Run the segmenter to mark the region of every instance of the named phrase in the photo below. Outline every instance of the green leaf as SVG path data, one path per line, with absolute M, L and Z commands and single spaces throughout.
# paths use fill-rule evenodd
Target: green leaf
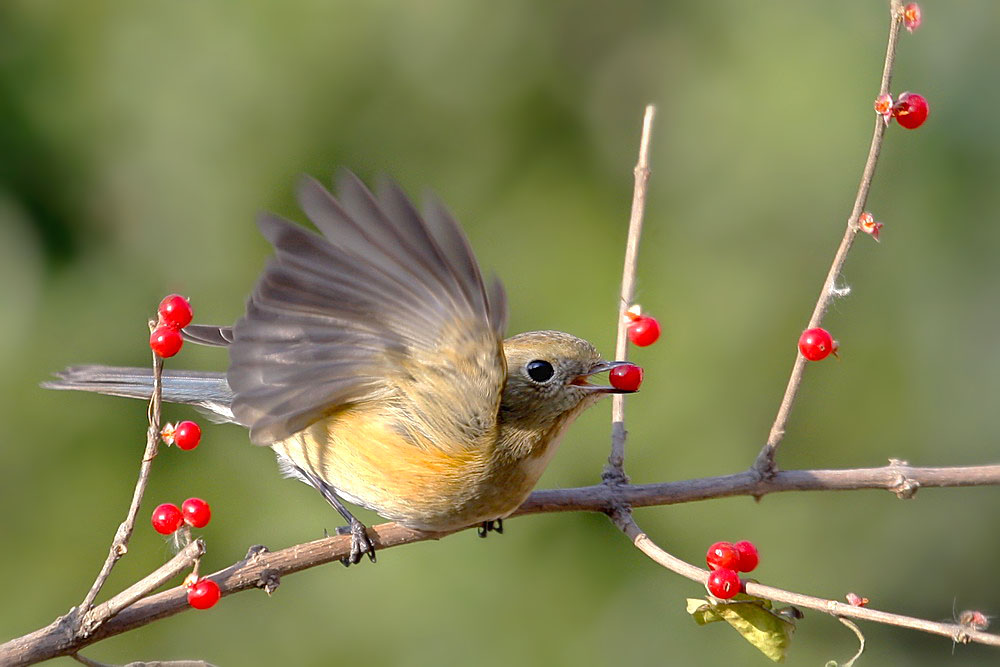
M 769 658 L 776 662 L 784 661 L 795 627 L 794 623 L 773 611 L 771 602 L 763 599 L 741 594 L 729 601 L 718 601 L 710 599 L 687 599 L 687 611 L 699 625 L 722 621 L 726 621 L 748 641 Z

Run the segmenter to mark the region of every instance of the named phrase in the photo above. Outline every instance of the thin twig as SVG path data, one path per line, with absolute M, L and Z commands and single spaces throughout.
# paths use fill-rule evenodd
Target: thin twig
M 110 548 L 108 556 L 97 578 L 78 609 L 81 618 L 90 611 L 96 598 L 118 560 L 127 552 L 127 546 L 134 528 L 137 515 L 148 483 L 152 462 L 157 456 L 160 431 L 163 359 L 153 352 L 153 390 L 148 412 L 149 424 L 145 449 L 131 503 L 125 519 L 119 526 Z
M 84 637 L 90 634 L 98 627 L 124 609 L 161 586 L 174 577 L 195 564 L 205 552 L 204 540 L 195 539 L 186 546 L 167 562 L 139 581 L 105 602 L 95 607 L 85 614 L 80 625 L 80 632 Z
M 745 593 L 771 600 L 818 611 L 838 617 L 848 617 L 911 629 L 947 637 L 957 641 L 959 637 L 965 636 L 971 641 L 1000 647 L 1000 635 L 973 630 L 955 623 L 941 623 L 877 610 L 866 607 L 856 607 L 847 603 L 800 594 L 752 582 L 745 582 Z M 631 517 L 625 516 L 618 525 L 640 550 L 655 562 L 676 573 L 704 585 L 707 581 L 709 572 L 673 556 L 656 545 L 638 526 Z
M 859 627 L 852 621 L 846 618 L 838 617 L 838 620 L 855 634 L 859 641 L 859 648 L 855 655 L 851 657 L 848 661 L 844 663 L 843 667 L 852 667 L 861 656 L 864 653 L 866 642 L 865 638 Z
M 867 200 L 887 126 L 880 115 L 876 115 L 870 148 L 852 210 L 847 222 L 846 230 L 828 273 L 806 329 L 819 326 L 834 298 L 836 283 L 858 231 L 858 219 L 864 208 Z M 761 450 L 754 464 L 754 469 L 764 477 L 775 472 L 775 453 L 784 436 L 789 416 L 799 390 L 807 361 L 801 354 L 797 353 L 791 374 L 774 422 L 770 430 L 767 442 Z M 890 28 L 879 94 L 887 94 L 889 90 L 902 18 L 902 8 L 900 0 L 890 0 Z
M 634 298 L 638 251 L 645 209 L 647 186 L 650 172 L 649 167 L 650 140 L 656 109 L 651 103 L 645 107 L 638 157 L 634 170 L 634 187 L 621 286 L 615 355 L 615 360 L 625 360 L 627 356 L 627 334 L 626 313 Z M 612 403 L 612 442 L 610 455 L 601 477 L 607 483 L 624 484 L 629 481 L 624 471 L 624 455 L 626 435 L 624 423 L 624 395 L 615 394 Z
M 515 515 L 573 511 L 589 511 L 613 514 L 618 503 L 624 502 L 633 507 L 666 505 L 740 495 L 761 496 L 770 493 L 796 491 L 882 489 L 909 498 L 917 488 L 1000 485 L 1000 465 L 940 468 L 911 467 L 898 462 L 880 468 L 845 470 L 808 470 L 780 471 L 769 480 L 762 480 L 751 471 L 731 475 L 660 484 L 612 486 L 601 484 L 586 487 L 534 492 Z M 86 639 L 65 631 L 60 618 L 45 627 L 0 645 L 0 664 L 20 665 L 73 653 L 92 643 L 190 609 L 183 585 L 138 600 L 110 619 Z M 342 559 L 350 553 L 350 536 L 333 536 L 271 552 L 257 548 L 248 558 L 208 576 L 219 584 L 223 596 L 254 588 L 268 589 L 283 576 Z M 369 527 L 370 534 L 378 549 L 443 538 L 450 533 L 429 533 L 412 530 L 395 523 L 387 523 Z M 702 572 L 699 568 L 688 566 L 680 574 Z
M 151 662 L 131 662 L 123 667 L 214 667 L 212 664 L 201 660 L 176 660 L 162 661 L 159 660 Z M 118 667 L 108 663 L 99 662 L 76 653 L 71 655 L 72 658 L 89 667 Z

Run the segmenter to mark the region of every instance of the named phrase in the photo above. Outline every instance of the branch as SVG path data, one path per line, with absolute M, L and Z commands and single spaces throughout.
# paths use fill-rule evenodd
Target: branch
M 124 521 L 120 524 L 112 543 L 106 560 L 94 583 L 81 604 L 77 608 L 77 614 L 88 617 L 88 626 L 98 621 L 98 616 L 89 614 L 96 598 L 118 560 L 127 552 L 127 546 L 134 529 L 136 518 L 148 483 L 152 462 L 157 455 L 160 436 L 161 404 L 163 359 L 153 352 L 153 391 L 147 414 L 149 422 L 145 449 L 131 503 Z M 89 634 L 81 622 L 80 631 Z
M 650 172 L 649 167 L 650 139 L 656 108 L 651 103 L 645 107 L 638 159 L 634 169 L 634 187 L 619 304 L 615 360 L 627 360 L 627 336 L 626 313 L 634 298 L 638 251 L 645 209 L 647 186 Z M 612 396 L 612 446 L 608 461 L 601 478 L 607 483 L 623 484 L 629 481 L 624 472 L 624 451 L 626 435 L 624 424 L 624 395 L 616 394 Z
M 864 469 L 779 471 L 771 479 L 763 480 L 751 470 L 738 474 L 658 484 L 615 486 L 603 484 L 586 487 L 534 492 L 514 515 L 575 511 L 613 513 L 622 502 L 634 507 L 667 505 L 738 495 L 757 497 L 776 492 L 883 489 L 909 498 L 920 487 L 1000 486 L 1000 465 L 938 468 L 911 467 L 903 463 L 895 462 L 889 466 Z M 48 626 L 0 645 L 0 664 L 21 665 L 77 652 L 87 645 L 190 609 L 186 598 L 187 588 L 179 586 L 142 599 L 122 610 L 87 637 L 79 637 L 65 628 L 65 616 Z M 253 588 L 273 590 L 283 576 L 342 559 L 350 553 L 350 536 L 337 535 L 301 544 L 273 552 L 260 548 L 252 549 L 247 558 L 208 576 L 218 583 L 224 596 Z M 377 550 L 446 537 L 449 533 L 430 533 L 413 530 L 394 523 L 385 523 L 368 528 Z M 979 641 L 982 633 L 966 632 L 972 641 Z M 689 565 L 691 575 L 701 569 Z
M 183 571 L 193 566 L 198 559 L 205 553 L 205 545 L 203 540 L 199 538 L 191 542 L 166 563 L 153 572 L 112 598 L 87 612 L 83 617 L 80 624 L 80 632 L 84 637 L 90 634 L 106 621 L 121 611 L 158 588 Z
M 847 603 L 800 594 L 748 581 L 744 587 L 748 594 L 826 613 L 838 618 L 846 617 L 876 622 L 948 637 L 957 642 L 967 643 L 971 641 L 1000 647 L 1000 635 L 983 632 L 955 623 L 941 623 L 882 611 L 865 607 L 857 607 Z M 709 575 L 707 571 L 678 559 L 660 548 L 637 526 L 630 516 L 622 515 L 620 527 L 641 551 L 663 567 L 694 581 L 705 584 Z
M 833 300 L 836 284 L 858 231 L 858 219 L 865 207 L 887 127 L 881 116 L 876 115 L 875 125 L 868 155 L 852 210 L 847 222 L 847 227 L 828 273 L 806 329 L 818 327 Z M 788 419 L 802 381 L 807 360 L 797 351 L 793 368 L 774 422 L 770 430 L 767 442 L 761 450 L 754 464 L 754 469 L 764 477 L 775 472 L 775 453 L 785 434 Z M 880 95 L 888 93 L 891 81 L 902 17 L 902 6 L 900 0 L 890 0 L 890 26 L 886 53 L 880 87 Z

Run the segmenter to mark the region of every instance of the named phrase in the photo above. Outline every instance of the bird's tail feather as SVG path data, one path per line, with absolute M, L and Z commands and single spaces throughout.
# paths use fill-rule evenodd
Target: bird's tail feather
M 116 367 L 97 365 L 86 365 L 69 367 L 55 374 L 55 379 L 44 382 L 40 385 L 48 389 L 85 391 L 130 398 L 150 399 L 153 388 L 152 370 L 148 368 Z M 166 402 L 189 404 L 203 409 L 224 421 L 235 421 L 231 408 L 233 393 L 229 386 L 224 373 L 195 371 L 167 371 L 162 372 L 162 400 Z

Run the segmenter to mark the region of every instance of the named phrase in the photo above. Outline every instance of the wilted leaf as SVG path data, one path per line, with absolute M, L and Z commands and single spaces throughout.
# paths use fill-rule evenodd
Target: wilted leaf
M 740 633 L 744 638 L 773 661 L 778 662 L 783 661 L 787 652 L 795 626 L 791 621 L 771 610 L 772 605 L 770 601 L 742 594 L 726 602 L 701 599 L 687 599 L 687 611 L 699 625 L 703 625 L 724 620 Z

